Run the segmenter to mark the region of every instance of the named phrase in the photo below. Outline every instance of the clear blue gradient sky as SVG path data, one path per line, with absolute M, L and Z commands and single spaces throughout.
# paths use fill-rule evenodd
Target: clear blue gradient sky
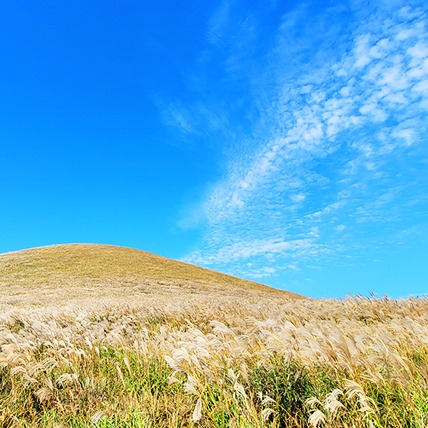
M 0 4 L 0 253 L 56 243 L 91 242 L 135 247 L 312 296 L 338 297 L 351 293 L 388 295 L 398 297 L 428 292 L 428 8 L 423 0 L 265 1 L 100 1 L 16 0 Z

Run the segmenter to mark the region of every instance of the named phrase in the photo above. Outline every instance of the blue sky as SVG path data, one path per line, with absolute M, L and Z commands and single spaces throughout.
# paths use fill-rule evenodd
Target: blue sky
M 0 4 L 0 253 L 55 243 L 87 242 L 106 243 L 135 247 L 315 297 L 340 297 L 350 293 L 387 295 L 397 297 L 428 292 L 428 9 L 422 0 L 339 1 L 157 1 L 53 1 L 27 2 L 19 0 Z

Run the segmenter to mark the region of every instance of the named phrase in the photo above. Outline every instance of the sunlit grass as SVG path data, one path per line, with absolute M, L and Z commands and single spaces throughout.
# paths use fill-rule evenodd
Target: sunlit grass
M 257 285 L 246 294 L 242 283 L 212 287 L 209 282 L 199 283 L 198 293 L 175 282 L 178 288 L 167 292 L 155 281 L 149 293 L 141 293 L 113 283 L 112 270 L 108 269 L 111 283 L 107 280 L 104 288 L 91 289 L 93 283 L 79 283 L 72 275 L 69 280 L 74 289 L 67 299 L 67 284 L 59 284 L 51 298 L 32 297 L 31 287 L 3 283 L 1 294 L 6 297 L 0 301 L 0 426 L 9 427 L 335 427 L 426 427 L 428 422 L 428 299 L 393 300 L 352 297 L 342 300 L 295 299 L 286 293 L 276 293 Z M 53 294 L 56 287 L 52 281 L 49 289 Z
M 150 297 L 155 300 L 161 297 L 175 297 L 179 294 L 204 294 L 212 292 L 218 295 L 229 295 L 243 296 L 263 294 L 302 297 L 295 294 L 277 290 L 258 283 L 238 278 L 134 249 L 107 245 L 81 244 L 42 247 L 23 251 L 0 254 L 0 299 L 13 305 L 44 305 L 48 302 L 55 303 L 74 300 L 93 299 L 109 301 L 121 299 L 126 301 Z
M 307 426 L 352 427 L 425 427 L 428 413 L 428 350 L 428 301 L 420 299 L 398 301 L 350 298 L 344 301 L 274 300 L 216 302 L 198 297 L 194 301 L 168 310 L 138 304 L 84 307 L 64 306 L 59 313 L 51 308 L 15 309 L 3 318 L 0 335 L 1 353 L 0 423 L 4 426 L 84 427 L 89 426 L 169 427 L 190 426 L 213 427 L 303 427 Z

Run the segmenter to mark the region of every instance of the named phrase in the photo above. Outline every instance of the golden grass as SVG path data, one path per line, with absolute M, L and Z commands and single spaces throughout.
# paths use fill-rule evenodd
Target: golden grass
M 85 288 L 71 300 L 54 298 L 35 304 L 28 296 L 14 303 L 7 299 L 0 301 L 0 426 L 8 427 L 285 427 L 397 427 L 426 428 L 428 421 L 428 299 L 393 300 L 352 297 L 342 300 L 293 299 L 285 293 L 276 293 L 264 288 L 248 293 L 233 284 L 221 294 L 206 278 L 200 278 L 201 284 L 207 284 L 204 292 L 194 293 L 178 288 L 175 293 L 137 294 L 124 287 L 120 298 L 109 298 L 98 291 L 95 299 Z
M 49 246 L 4 254 L 0 254 L 0 298 L 5 299 L 14 304 L 42 304 L 46 301 L 58 301 L 89 298 L 104 299 L 137 299 L 149 297 L 156 299 L 162 297 L 174 299 L 176 295 L 208 294 L 212 293 L 226 295 L 278 295 L 297 298 L 302 296 L 292 293 L 277 290 L 255 282 L 245 280 L 181 262 L 173 260 L 135 249 L 105 245 L 83 244 Z

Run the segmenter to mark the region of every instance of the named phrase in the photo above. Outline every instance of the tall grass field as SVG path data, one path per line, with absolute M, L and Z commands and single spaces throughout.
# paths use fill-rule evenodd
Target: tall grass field
M 30 253 L 21 252 L 0 257 L 0 427 L 325 427 L 428 427 L 428 298 L 395 300 L 354 296 L 341 300 L 316 300 L 256 287 L 246 294 L 245 284 L 221 285 L 213 276 L 198 284 L 199 292 L 187 287 L 180 288 L 180 281 L 189 285 L 190 277 L 169 283 L 165 278 L 146 293 L 136 289 L 135 273 L 132 288 L 121 276 L 122 294 L 112 278 L 102 288 L 102 275 L 96 276 L 98 286 L 71 272 L 72 262 L 68 261 L 69 283 L 56 276 L 58 293 L 54 293 L 54 281 L 42 277 Z M 30 268 L 23 278 L 16 269 L 18 254 L 38 272 L 39 301 L 36 288 L 31 288 Z

